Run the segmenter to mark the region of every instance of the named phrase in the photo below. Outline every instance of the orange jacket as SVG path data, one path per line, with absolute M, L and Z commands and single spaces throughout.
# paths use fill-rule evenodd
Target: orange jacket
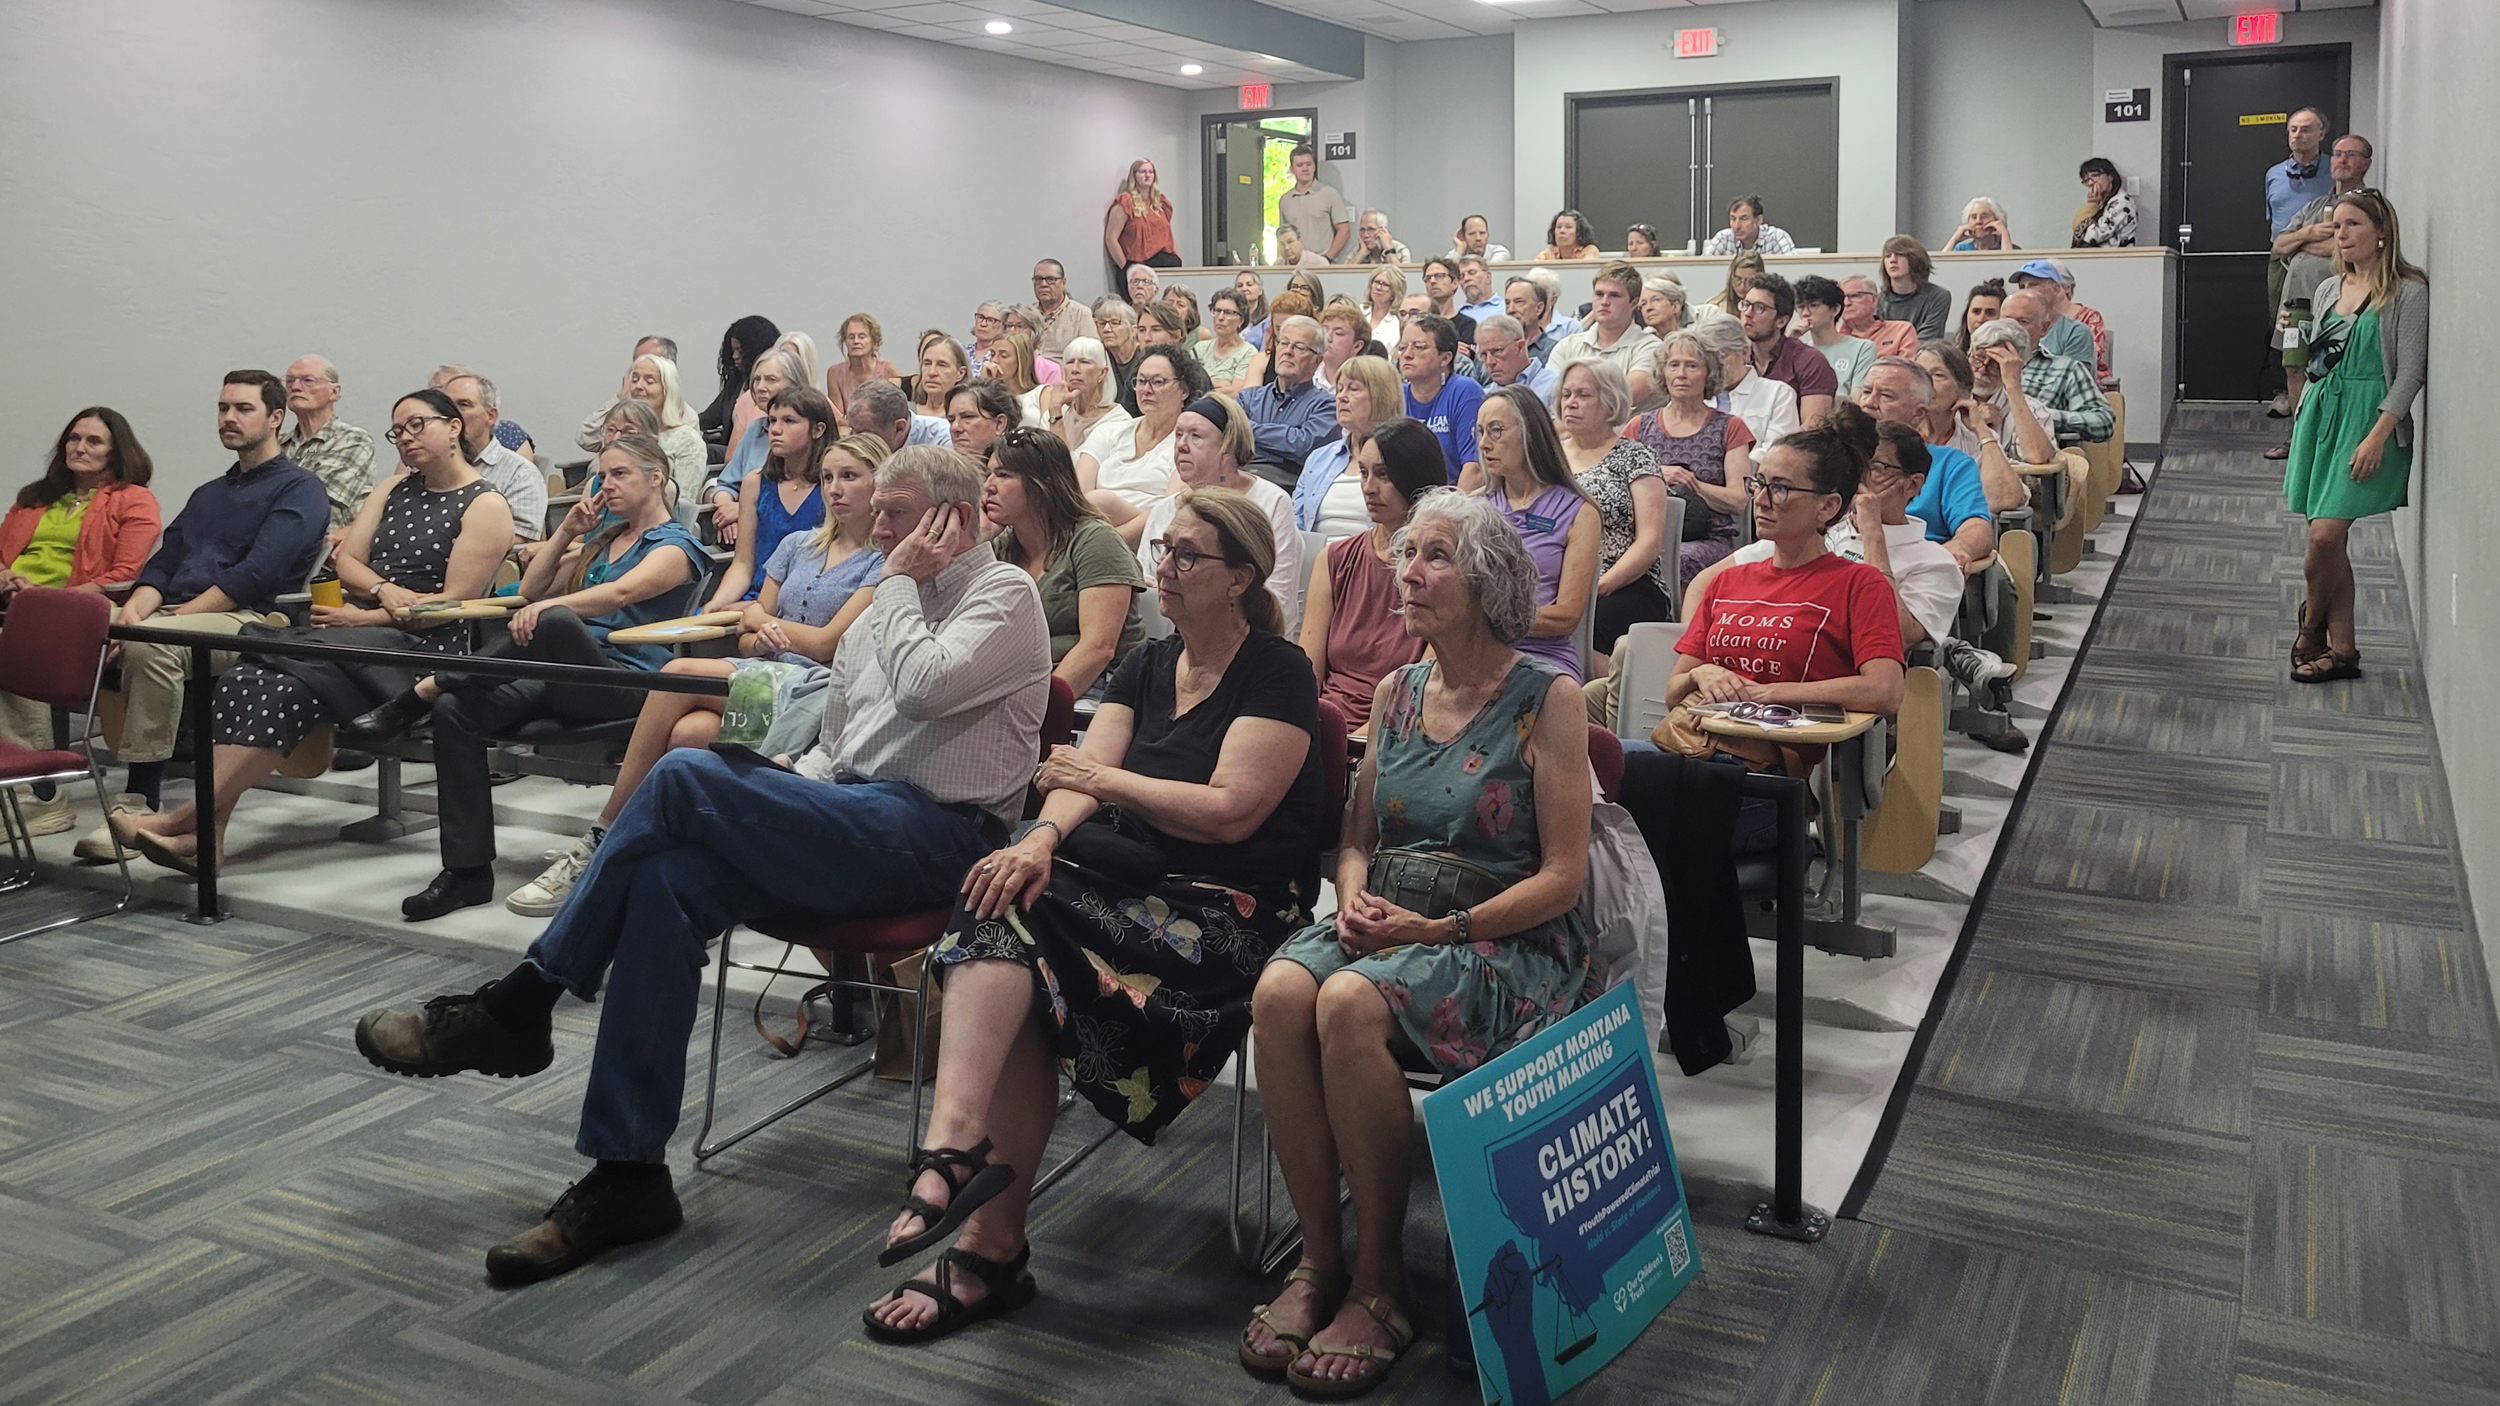
M 161 536 L 161 507 L 147 487 L 109 482 L 99 490 L 82 517 L 73 552 L 69 586 L 135 580 Z M 30 543 L 45 508 L 12 506 L 0 521 L 0 569 L 14 563 Z

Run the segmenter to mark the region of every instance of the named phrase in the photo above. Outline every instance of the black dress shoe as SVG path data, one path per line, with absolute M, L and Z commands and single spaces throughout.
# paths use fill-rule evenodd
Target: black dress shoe
M 466 907 L 483 905 L 493 901 L 493 874 L 490 867 L 461 870 L 443 869 L 424 890 L 403 900 L 402 909 L 404 918 L 411 921 L 427 921 Z
M 665 1165 L 654 1174 L 625 1179 L 600 1167 L 569 1188 L 537 1226 L 489 1250 L 487 1268 L 490 1282 L 506 1287 L 535 1282 L 561 1274 L 612 1248 L 655 1238 L 679 1228 L 684 1216 Z
M 336 726 L 335 741 L 358 747 L 397 739 L 417 723 L 430 715 L 431 705 L 410 689 L 371 710 Z
M 330 770 L 334 772 L 351 772 L 369 768 L 375 764 L 375 757 L 369 752 L 342 747 L 334 749 Z

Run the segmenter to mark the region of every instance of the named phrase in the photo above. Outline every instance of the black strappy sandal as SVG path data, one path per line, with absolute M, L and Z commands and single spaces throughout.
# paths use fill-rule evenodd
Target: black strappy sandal
M 992 1141 L 986 1137 L 972 1149 L 917 1148 L 912 1155 L 903 1209 L 925 1221 L 923 1231 L 884 1247 L 877 1262 L 889 1268 L 952 1236 L 968 1216 L 1013 1184 L 1013 1168 L 991 1159 Z M 925 1171 L 936 1171 L 949 1186 L 949 1202 L 941 1208 L 908 1191 Z M 962 1168 L 967 1175 L 958 1175 L 956 1168 Z
M 2290 677 L 2297 683 L 2313 685 L 2362 678 L 2358 648 L 2348 655 L 2329 651 L 2314 658 L 2308 663 L 2293 670 Z
M 1030 1303 L 1037 1294 L 1036 1282 L 1028 1270 L 1032 1247 L 1028 1244 L 1013 1261 L 1003 1263 L 982 1258 L 958 1248 L 947 1248 L 937 1262 L 935 1283 L 908 1280 L 896 1287 L 895 1294 L 917 1293 L 937 1304 L 936 1319 L 919 1328 L 895 1328 L 878 1319 L 875 1304 L 863 1310 L 863 1324 L 871 1336 L 886 1343 L 913 1344 L 935 1340 L 992 1318 L 1008 1315 Z M 974 1304 L 966 1305 L 951 1292 L 951 1274 L 956 1268 L 965 1271 L 986 1286 L 988 1295 Z

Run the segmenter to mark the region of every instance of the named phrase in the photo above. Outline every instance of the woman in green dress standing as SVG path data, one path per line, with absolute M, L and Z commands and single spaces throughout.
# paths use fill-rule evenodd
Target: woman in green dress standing
M 2336 240 L 2335 273 L 2317 288 L 2312 305 L 2325 309 L 2311 343 L 2310 391 L 2299 409 L 2285 481 L 2286 503 L 2310 521 L 2305 567 L 2307 588 L 2292 653 L 2292 679 L 2306 684 L 2360 677 L 2354 630 L 2355 584 L 2347 548 L 2352 522 L 2406 505 L 2414 436 L 2410 407 L 2427 382 L 2428 295 L 2426 275 L 2402 256 L 2397 215 L 2379 191 L 2365 188 L 2343 195 L 2332 211 Z

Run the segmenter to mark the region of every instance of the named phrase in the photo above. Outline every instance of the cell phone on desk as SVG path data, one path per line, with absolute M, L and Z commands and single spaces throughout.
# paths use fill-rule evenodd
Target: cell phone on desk
M 1839 705 L 1824 703 L 1798 705 L 1796 712 L 1801 722 L 1821 724 L 1842 724 L 1848 721 L 1847 710 Z

